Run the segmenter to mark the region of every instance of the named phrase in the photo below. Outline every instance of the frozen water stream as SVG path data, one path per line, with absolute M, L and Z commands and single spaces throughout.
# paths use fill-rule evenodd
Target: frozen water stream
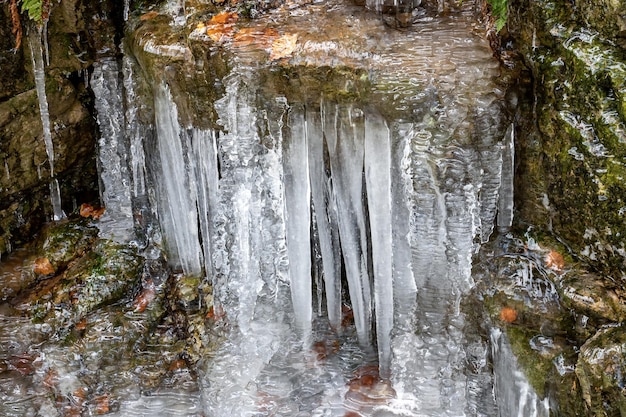
M 145 395 L 124 380 L 118 415 L 293 416 L 506 416 L 531 410 L 542 416 L 541 403 L 521 376 L 510 384 L 502 379 L 505 367 L 516 367 L 505 339 L 494 329 L 489 340 L 478 338 L 479 325 L 467 319 L 461 304 L 473 285 L 472 261 L 481 244 L 488 241 L 496 225 L 507 229 L 512 223 L 513 139 L 503 109 L 503 92 L 496 82 L 499 66 L 475 22 L 473 1 L 463 1 L 463 8 L 445 17 L 424 17 L 408 29 L 397 30 L 385 26 L 378 15 L 341 2 L 315 3 L 296 10 L 278 10 L 249 24 L 264 28 L 291 14 L 278 28 L 300 34 L 289 65 L 298 70 L 321 67 L 340 73 L 345 67 L 361 71 L 357 79 L 353 72 L 331 87 L 297 91 L 274 91 L 260 82 L 282 64 L 262 64 L 258 47 L 226 46 L 233 55 L 228 74 L 219 80 L 220 95 L 211 105 L 217 123 L 196 125 L 191 121 L 204 118 L 183 104 L 187 93 L 169 77 L 150 79 L 150 94 L 134 91 L 142 69 L 129 57 L 95 63 L 91 82 L 101 132 L 99 160 L 106 215 L 102 232 L 123 242 L 133 238 L 138 214 L 142 209 L 158 218 L 158 228 L 140 232 L 152 244 L 164 246 L 171 267 L 190 277 L 204 276 L 212 282 L 214 306 L 228 324 L 228 335 L 213 356 L 202 358 L 197 367 L 198 383 L 186 394 L 175 387 Z M 149 123 L 137 120 L 140 100 L 153 116 Z M 145 44 L 144 52 L 173 51 L 174 62 L 176 49 Z M 181 60 L 192 54 L 186 48 Z

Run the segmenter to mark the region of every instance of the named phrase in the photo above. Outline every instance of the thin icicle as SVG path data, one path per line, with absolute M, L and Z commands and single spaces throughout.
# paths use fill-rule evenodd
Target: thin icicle
M 45 88 L 45 73 L 42 46 L 42 29 L 29 31 L 29 41 L 35 82 L 38 99 L 43 130 L 43 135 L 50 168 L 51 184 L 50 182 L 51 201 L 53 212 L 53 220 L 59 220 L 65 217 L 62 207 L 58 182 L 55 177 L 54 162 L 54 148 L 51 133 L 51 128 L 48 104 Z
M 512 226 L 513 218 L 514 198 L 513 200 L 514 186 L 514 127 L 512 123 L 505 134 L 502 146 L 503 150 L 502 155 L 502 168 L 501 181 L 498 205 L 497 223 L 498 227 L 507 230 Z
M 376 330 L 378 349 L 380 374 L 384 378 L 390 378 L 391 352 L 391 332 L 393 327 L 394 309 L 393 281 L 392 276 L 392 259 L 393 255 L 392 244 L 391 181 L 391 161 L 390 132 L 381 116 L 377 114 L 367 114 L 365 120 L 365 149 L 364 153 L 366 181 L 370 224 L 374 280 L 374 293 L 376 317 Z
M 325 172 L 324 161 L 324 150 L 322 121 L 320 112 L 315 110 L 307 109 L 306 117 L 307 127 L 306 131 L 309 156 L 309 173 L 311 185 L 311 190 L 314 208 L 322 260 L 328 318 L 332 327 L 337 330 L 340 326 L 342 318 L 341 303 L 341 253 L 338 242 L 337 210 L 332 191 L 330 181 Z
M 217 192 L 218 186 L 217 152 L 216 147 L 216 133 L 212 130 L 207 130 L 193 129 L 193 148 L 195 164 L 195 181 L 197 188 L 198 202 L 198 212 L 204 257 L 204 262 L 205 274 L 212 277 L 215 276 L 212 264 L 212 250 L 211 245 L 213 241 L 214 233 L 212 223 L 218 200 Z
M 286 221 L 290 284 L 296 325 L 304 332 L 305 338 L 310 331 L 312 316 L 311 261 L 310 228 L 310 188 L 308 174 L 308 155 L 304 115 L 300 109 L 292 109 L 289 115 L 288 127 L 290 132 L 285 139 L 284 162 L 284 185 Z

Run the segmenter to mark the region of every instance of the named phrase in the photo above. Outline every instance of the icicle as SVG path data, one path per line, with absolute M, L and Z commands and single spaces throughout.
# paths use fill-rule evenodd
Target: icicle
M 367 242 L 365 232 L 365 215 L 362 202 L 363 184 L 363 160 L 364 154 L 362 132 L 358 128 L 352 116 L 352 111 L 359 112 L 351 106 L 341 109 L 334 105 L 325 105 L 325 114 L 324 133 L 328 144 L 335 195 L 336 199 L 341 243 L 357 334 L 360 343 L 367 346 L 371 341 L 371 292 L 367 267 Z
M 330 181 L 325 172 L 324 159 L 324 150 L 322 121 L 320 112 L 307 109 L 306 117 L 307 127 L 306 133 L 308 146 L 311 189 L 321 253 L 328 316 L 331 326 L 336 329 L 340 327 L 342 318 L 341 303 L 341 256 L 338 233 L 336 204 L 333 196 Z
M 145 195 L 146 191 L 145 179 L 146 175 L 146 164 L 143 140 L 146 134 L 146 127 L 139 122 L 137 116 L 137 112 L 140 107 L 146 105 L 142 102 L 142 98 L 138 97 L 135 91 L 135 87 L 138 83 L 133 67 L 136 65 L 132 59 L 125 55 L 122 64 L 124 92 L 126 106 L 125 113 L 125 135 L 130 145 L 130 165 L 132 177 L 133 191 L 133 197 L 137 198 Z
M 201 272 L 201 251 L 198 233 L 198 225 L 196 203 L 196 185 L 190 186 L 191 179 L 187 177 L 191 170 L 185 162 L 185 151 L 189 149 L 188 139 L 185 132 L 179 127 L 177 107 L 172 99 L 169 88 L 164 84 L 160 84 L 155 95 L 155 115 L 157 131 L 159 154 L 162 172 L 161 196 L 159 205 L 162 215 L 160 219 L 165 232 L 171 262 L 176 266 L 181 268 L 185 274 L 199 276 Z
M 514 127 L 512 123 L 505 134 L 502 146 L 503 150 L 502 155 L 502 168 L 501 181 L 498 205 L 497 226 L 504 230 L 508 230 L 512 224 L 513 218 L 514 198 L 513 200 L 514 192 Z
M 380 375 L 384 378 L 390 378 L 391 344 L 391 331 L 393 327 L 394 306 L 392 270 L 392 240 L 391 195 L 391 160 L 390 135 L 389 130 L 381 116 L 377 114 L 367 114 L 365 120 L 365 144 L 364 148 L 365 174 L 367 190 L 370 225 L 374 279 L 374 293 L 376 317 L 376 331 L 378 348 Z
M 193 129 L 193 149 L 195 165 L 195 182 L 197 187 L 198 205 L 198 211 L 203 248 L 205 274 L 212 277 L 214 276 L 212 264 L 212 253 L 211 244 L 214 239 L 214 233 L 212 225 L 214 215 L 218 201 L 217 193 L 218 185 L 217 151 L 216 146 L 216 133 L 212 130 L 207 130 Z
M 59 220 L 65 217 L 62 207 L 60 193 L 58 183 L 55 178 L 54 161 L 54 149 L 51 134 L 51 128 L 48 104 L 45 88 L 45 74 L 42 47 L 42 30 L 31 30 L 29 33 L 29 41 L 35 82 L 38 99 L 43 130 L 43 135 L 50 168 L 51 184 L 50 182 L 51 200 L 54 220 Z
M 98 141 L 98 171 L 101 183 L 101 197 L 106 211 L 99 224 L 102 235 L 120 242 L 126 242 L 134 238 L 130 177 L 127 158 L 128 152 L 125 139 L 124 108 L 122 87 L 119 83 L 119 64 L 115 58 L 104 58 L 94 64 L 91 83 L 95 98 L 95 106 L 100 133 L 100 137 Z
M 284 164 L 284 184 L 287 239 L 287 248 L 289 260 L 289 271 L 291 292 L 295 316 L 296 326 L 303 331 L 305 338 L 311 330 L 312 310 L 310 223 L 310 188 L 308 176 L 308 156 L 304 115 L 300 109 L 292 109 L 289 114 L 288 125 L 287 125 L 289 133 L 285 139 L 283 158 Z

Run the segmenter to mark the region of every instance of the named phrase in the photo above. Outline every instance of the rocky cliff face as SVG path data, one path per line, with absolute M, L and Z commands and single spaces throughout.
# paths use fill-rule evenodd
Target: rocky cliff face
M 516 352 L 537 388 L 557 399 L 557 408 L 562 415 L 624 415 L 623 373 L 625 369 L 623 333 L 624 296 L 623 291 L 626 261 L 624 238 L 626 231 L 626 86 L 625 33 L 626 1 L 597 1 L 593 2 L 550 0 L 533 1 L 517 0 L 509 2 L 509 17 L 502 44 L 505 58 L 509 48 L 517 51 L 525 67 L 520 78 L 519 102 L 516 125 L 516 205 L 518 223 L 526 233 L 524 241 L 530 234 L 545 245 L 537 259 L 533 239 L 526 241 L 523 248 L 518 248 L 522 264 L 530 253 L 530 276 L 534 278 L 519 285 L 516 294 L 505 296 L 507 305 L 515 304 L 521 313 L 508 332 Z M 510 290 L 510 277 L 504 288 L 495 283 L 496 299 Z M 495 281 L 510 274 L 501 270 L 490 275 Z M 529 282 L 544 288 L 531 296 Z M 546 337 L 550 348 L 541 345 Z M 512 271 L 523 270 L 518 264 Z
M 63 209 L 69 213 L 82 202 L 96 199 L 98 194 L 95 154 L 96 127 L 92 109 L 92 99 L 88 84 L 89 70 L 97 51 L 108 49 L 115 52 L 115 28 L 111 2 L 86 2 L 70 0 L 53 4 L 46 30 L 49 61 L 45 68 L 45 88 L 49 107 L 56 176 L 60 184 Z M 27 18 L 22 19 L 25 26 L 21 48 L 14 49 L 16 40 L 11 31 L 9 8 L 5 2 L 0 9 L 0 20 L 5 23 L 0 30 L 0 60 L 2 67 L 0 78 L 0 208 L 0 255 L 31 239 L 41 226 L 52 217 L 50 203 L 50 167 L 43 136 L 43 128 L 33 74 L 32 61 L 27 33 L 38 30 L 33 26 L 28 28 Z
M 622 279 L 626 260 L 626 252 L 624 244 L 626 205 L 626 160 L 626 65 L 624 54 L 626 3 L 622 1 L 576 2 L 553 0 L 543 0 L 538 2 L 516 1 L 510 3 L 508 29 L 531 74 L 534 88 L 529 91 L 529 100 L 522 102 L 522 113 L 534 115 L 521 121 L 518 136 L 517 205 L 522 219 L 553 233 L 571 247 L 572 255 L 589 263 L 592 267 L 617 279 Z

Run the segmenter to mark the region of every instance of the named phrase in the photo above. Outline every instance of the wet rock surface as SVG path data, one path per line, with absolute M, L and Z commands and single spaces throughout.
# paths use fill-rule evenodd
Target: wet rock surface
M 29 247 L 13 254 L 2 263 L 0 302 L 0 397 L 6 400 L 0 407 L 1 415 L 25 415 L 33 410 L 41 415 L 54 416 L 95 415 L 117 413 L 132 415 L 133 401 L 147 393 L 155 395 L 176 395 L 177 390 L 185 390 L 184 401 L 193 401 L 193 392 L 197 391 L 195 363 L 210 352 L 219 336 L 215 331 L 208 333 L 206 323 L 215 321 L 213 315 L 206 314 L 212 307 L 210 298 L 198 299 L 200 280 L 172 274 L 162 257 L 153 249 L 148 257 L 134 245 L 124 245 L 99 238 L 97 224 L 94 219 L 71 216 L 69 220 L 49 225 Z M 19 385 L 31 393 L 31 400 L 26 404 L 15 400 L 13 390 Z M 203 291 L 210 294 L 210 287 L 205 286 Z M 192 409 L 194 404 L 188 404 L 185 409 Z
M 566 256 L 558 266 L 552 260 L 565 249 L 557 243 L 543 242 L 539 244 L 527 233 L 523 238 L 515 239 L 512 235 L 501 236 L 485 248 L 483 261 L 476 265 L 475 272 L 478 279 L 477 294 L 484 304 L 488 313 L 485 324 L 503 329 L 507 335 L 514 353 L 526 376 L 538 394 L 549 399 L 553 410 L 566 415 L 588 415 L 599 416 L 620 415 L 624 400 L 621 375 L 626 370 L 622 354 L 624 334 L 622 324 L 623 307 L 621 289 L 607 283 L 606 279 L 585 269 L 585 265 Z
M 510 3 L 508 27 L 509 45 L 518 49 L 533 81 L 532 87 L 526 87 L 527 99 L 521 98 L 516 158 L 518 162 L 516 182 L 516 205 L 521 219 L 553 233 L 569 245 L 574 255 L 590 263 L 592 268 L 617 280 L 622 279 L 626 257 L 624 249 L 624 203 L 626 199 L 624 160 L 626 156 L 626 136 L 625 89 L 626 65 L 620 29 L 624 7 L 623 2 L 599 2 L 580 4 L 557 0 L 535 2 L 517 1 Z

